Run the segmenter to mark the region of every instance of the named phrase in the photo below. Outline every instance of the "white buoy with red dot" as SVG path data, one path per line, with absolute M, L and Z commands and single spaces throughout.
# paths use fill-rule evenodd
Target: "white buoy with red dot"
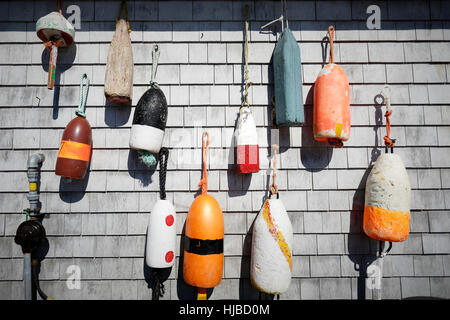
M 158 199 L 150 214 L 148 228 L 146 254 L 146 262 L 149 267 L 156 268 L 165 268 L 173 266 L 175 258 L 176 234 L 176 213 L 171 201 L 167 200 Z
M 147 265 L 152 268 L 167 268 L 173 266 L 175 258 L 176 236 L 176 213 L 173 205 L 170 200 L 166 200 L 165 185 L 167 162 L 169 152 L 167 148 L 162 148 L 159 155 L 160 161 L 160 199 L 158 199 L 151 212 L 149 220 L 147 235 L 146 258 Z M 165 156 L 164 162 L 162 160 L 163 156 Z

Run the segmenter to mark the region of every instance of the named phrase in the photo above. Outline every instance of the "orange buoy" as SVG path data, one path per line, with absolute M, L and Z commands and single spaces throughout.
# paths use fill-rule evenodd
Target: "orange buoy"
M 209 144 L 209 134 L 204 132 L 202 138 L 203 166 L 203 177 L 199 184 L 202 189 L 202 194 L 194 200 L 189 210 L 185 225 L 184 259 L 183 266 L 183 276 L 186 283 L 193 286 L 198 287 L 199 292 L 197 300 L 206 300 L 206 288 L 211 288 L 217 286 L 220 282 L 222 278 L 224 256 L 223 251 L 224 229 L 224 224 L 222 211 L 220 206 L 216 199 L 212 196 L 207 194 L 207 179 L 206 164 Z M 207 142 L 205 148 L 205 136 L 207 136 Z
M 350 119 L 350 108 L 349 85 L 348 79 L 344 71 L 341 67 L 334 63 L 333 50 L 334 27 L 330 26 L 328 30 L 330 42 L 330 62 L 322 68 L 316 80 L 314 88 L 313 117 L 313 131 L 315 140 L 327 142 L 331 145 L 339 147 L 343 147 L 343 141 L 347 141 L 350 137 L 351 122 Z

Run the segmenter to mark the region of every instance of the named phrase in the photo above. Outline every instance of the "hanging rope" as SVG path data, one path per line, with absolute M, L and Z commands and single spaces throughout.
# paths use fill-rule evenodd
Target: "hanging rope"
M 245 29 L 245 34 L 244 55 L 244 89 L 243 100 L 241 105 L 241 109 L 245 104 L 248 108 L 249 107 L 248 96 L 248 91 L 249 87 L 253 84 L 249 81 L 248 60 L 248 41 L 249 35 L 248 37 L 249 21 L 249 6 L 245 5 L 244 9 Z
M 287 13 L 287 4 L 286 0 L 281 0 L 281 8 L 282 16 L 284 19 L 282 21 L 282 32 L 284 31 L 284 27 L 283 23 L 285 19 L 286 27 L 287 28 L 289 28 Z
M 130 27 L 128 15 L 128 11 L 126 1 L 122 1 L 120 7 L 118 17 L 116 21 L 116 28 L 119 21 L 121 19 L 122 13 L 123 11 L 125 18 L 125 20 L 127 24 L 128 32 L 131 33 L 131 29 Z
M 273 146 L 272 144 L 273 160 L 273 166 L 272 183 L 269 189 L 271 195 L 274 195 L 278 193 L 278 187 L 276 183 L 277 167 L 277 151 L 279 148 L 279 146 L 275 144 Z
M 390 118 L 389 118 L 392 114 L 392 110 L 390 104 L 390 87 L 386 85 L 383 89 L 381 94 L 383 95 L 386 107 L 385 117 L 386 119 L 386 136 L 384 136 L 384 140 L 386 148 L 393 148 L 395 145 L 395 139 L 391 139 L 390 136 Z
M 202 193 L 202 194 L 206 194 L 207 192 L 208 185 L 207 180 L 207 160 L 209 145 L 210 141 L 208 132 L 203 132 L 202 139 L 202 147 L 203 167 L 202 178 L 197 186 L 201 187 Z M 206 145 L 205 143 L 205 137 L 207 137 Z
M 334 52 L 333 47 L 334 31 L 334 26 L 331 25 L 330 27 L 329 25 L 328 32 L 330 44 L 330 59 L 329 63 L 334 63 Z
M 165 201 L 166 197 L 165 187 L 166 179 L 167 165 L 168 161 L 169 151 L 167 148 L 163 147 L 160 150 L 159 154 L 160 170 L 159 174 L 160 190 L 160 199 Z
M 152 292 L 152 300 L 159 300 L 160 297 L 163 297 L 165 290 L 164 285 L 161 280 L 159 272 L 155 270 L 155 271 L 152 272 L 152 276 L 151 276 L 153 281 Z
M 85 111 L 88 94 L 89 88 L 89 84 L 90 82 L 88 77 L 86 73 L 84 73 L 81 78 L 80 87 L 80 100 L 78 108 L 76 112 L 76 115 L 80 116 L 85 118 L 86 116 Z M 83 80 L 86 79 L 86 81 Z
M 155 82 L 158 65 L 160 54 L 159 47 L 156 43 L 153 47 L 152 52 L 152 71 L 150 85 L 152 88 L 159 89 L 159 85 L 156 81 Z
M 56 0 L 56 11 L 58 11 L 62 16 L 63 1 L 61 0 Z

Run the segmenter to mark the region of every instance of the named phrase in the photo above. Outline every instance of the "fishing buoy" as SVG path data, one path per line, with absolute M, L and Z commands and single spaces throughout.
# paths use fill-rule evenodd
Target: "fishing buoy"
M 328 31 L 330 42 L 330 62 L 322 68 L 316 80 L 314 88 L 313 115 L 313 131 L 315 140 L 327 142 L 331 145 L 338 147 L 343 147 L 343 141 L 347 141 L 350 137 L 351 124 L 350 117 L 350 105 L 349 84 L 348 79 L 343 69 L 339 65 L 334 64 L 333 47 L 334 27 L 330 26 Z
M 68 179 L 83 179 L 87 171 L 91 157 L 92 141 L 92 134 L 90 125 L 86 118 L 85 111 L 89 88 L 89 80 L 87 74 L 83 74 L 80 85 L 80 101 L 78 109 L 76 112 L 77 117 L 70 121 L 64 130 L 57 158 L 55 174 Z M 86 79 L 86 82 L 84 86 L 84 79 Z
M 59 6 L 59 11 L 52 12 L 40 18 L 36 23 L 36 32 L 38 37 L 44 42 L 44 46 L 50 51 L 47 88 L 52 90 L 54 87 L 55 76 L 58 51 L 58 47 L 65 47 L 69 46 L 74 42 L 75 30 L 73 26 L 66 20 L 62 14 L 62 4 L 58 1 L 56 2 Z
M 131 129 L 129 145 L 131 149 L 135 149 L 139 151 L 141 161 L 148 166 L 156 165 L 156 156 L 160 151 L 162 144 L 166 125 L 168 109 L 165 95 L 154 80 L 156 76 L 157 67 L 159 55 L 159 49 L 157 45 L 154 45 L 152 53 L 153 62 L 151 88 L 147 90 L 139 100 L 135 110 Z
M 292 225 L 282 202 L 279 198 L 278 191 L 275 181 L 276 173 L 276 153 L 274 153 L 273 171 L 273 183 L 270 189 L 270 198 L 266 200 L 263 206 L 255 220 L 253 226 L 250 269 L 250 276 L 252 285 L 261 292 L 269 294 L 279 294 L 288 290 L 290 284 L 292 272 L 292 255 L 293 233 Z M 277 195 L 277 199 L 272 199 L 273 195 Z M 273 148 L 274 152 L 277 147 Z
M 278 126 L 299 126 L 304 123 L 304 109 L 302 93 L 302 73 L 300 49 L 298 44 L 292 32 L 289 28 L 287 16 L 287 8 L 286 1 L 282 1 L 282 15 L 278 18 L 261 27 L 263 29 L 277 21 L 281 21 L 282 32 L 276 45 L 273 54 L 273 70 L 275 102 L 274 101 L 275 113 L 274 123 Z M 286 28 L 284 25 L 286 22 Z
M 387 134 L 384 138 L 386 147 L 386 153 L 379 156 L 374 165 L 370 173 L 366 183 L 363 225 L 364 232 L 370 237 L 381 241 L 398 242 L 408 239 L 410 224 L 410 210 L 411 188 L 409 178 L 401 158 L 392 152 L 396 141 L 389 138 L 390 130 L 390 122 L 389 117 L 392 113 L 389 103 L 389 98 L 385 95 L 386 109 L 386 130 Z M 388 148 L 391 148 L 391 153 L 388 153 Z
M 158 199 L 151 212 L 148 225 L 146 251 L 146 264 L 152 268 L 153 288 L 153 300 L 157 300 L 163 296 L 164 289 L 163 282 L 171 272 L 167 269 L 174 265 L 175 258 L 176 236 L 176 213 L 173 205 L 171 201 L 166 199 L 165 185 L 169 150 L 166 148 L 161 148 L 159 155 L 159 159 L 160 171 L 159 175 L 160 187 L 160 199 Z
M 116 29 L 109 48 L 106 67 L 104 90 L 105 96 L 108 101 L 112 103 L 128 105 L 131 104 L 133 87 L 133 55 L 130 36 L 129 34 L 131 30 L 129 25 L 126 1 L 122 1 L 118 18 L 116 22 Z M 125 19 L 121 18 L 122 12 L 125 12 Z
M 244 82 L 245 80 L 244 89 L 244 95 L 242 104 L 240 110 L 236 128 L 234 135 L 234 159 L 237 172 L 243 174 L 258 172 L 259 170 L 259 148 L 255 122 L 248 100 L 248 89 L 252 83 L 249 82 L 248 69 L 248 6 L 245 6 L 245 49 Z
M 244 174 L 258 172 L 259 170 L 259 148 L 255 122 L 250 108 L 246 107 L 241 107 L 240 113 L 234 137 L 235 149 L 235 161 L 237 172 Z
M 203 168 L 203 177 L 199 184 L 201 188 L 202 192 L 193 202 L 189 210 L 185 224 L 183 275 L 185 282 L 190 285 L 198 288 L 197 300 L 206 300 L 206 289 L 214 287 L 218 285 L 222 279 L 224 255 L 223 252 L 224 228 L 224 222 L 221 207 L 215 198 L 207 193 L 207 158 L 209 143 L 209 134 L 204 132 L 202 138 Z M 207 142 L 205 148 L 205 137 L 207 137 Z

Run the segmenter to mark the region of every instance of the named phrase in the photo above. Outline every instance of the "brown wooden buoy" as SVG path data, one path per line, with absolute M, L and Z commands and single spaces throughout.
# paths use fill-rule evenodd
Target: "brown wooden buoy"
M 127 7 L 124 0 L 121 5 L 118 19 L 116 22 L 116 29 L 109 48 L 106 68 L 104 90 L 106 99 L 112 103 L 126 105 L 131 105 L 133 86 L 133 56 L 130 35 L 131 30 L 129 26 Z M 121 18 L 123 10 L 125 13 L 125 19 Z

